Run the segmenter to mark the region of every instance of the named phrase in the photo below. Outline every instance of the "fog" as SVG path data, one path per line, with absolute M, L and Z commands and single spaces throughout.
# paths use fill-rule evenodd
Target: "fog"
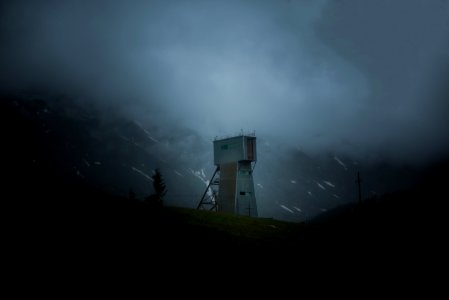
M 352 1 L 274 1 L 3 1 L 0 5 L 0 87 L 3 92 L 35 90 L 58 92 L 100 109 L 113 107 L 132 118 L 150 118 L 168 130 L 180 126 L 192 129 L 208 140 L 216 136 L 254 130 L 258 136 L 312 153 L 334 152 L 365 159 L 385 159 L 395 162 L 424 163 L 442 156 L 449 150 L 449 90 L 449 1 L 442 0 Z

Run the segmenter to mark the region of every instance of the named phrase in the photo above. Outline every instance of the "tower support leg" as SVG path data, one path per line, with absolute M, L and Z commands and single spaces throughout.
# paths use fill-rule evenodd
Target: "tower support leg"
M 212 185 L 214 185 L 214 179 L 217 174 L 219 171 L 219 167 L 217 166 L 210 181 L 205 190 L 199 203 L 197 207 L 197 209 L 207 209 L 206 205 L 211 207 L 207 210 L 213 210 L 217 211 L 218 207 L 217 194 L 212 191 L 212 195 L 208 195 L 208 191 L 210 190 Z

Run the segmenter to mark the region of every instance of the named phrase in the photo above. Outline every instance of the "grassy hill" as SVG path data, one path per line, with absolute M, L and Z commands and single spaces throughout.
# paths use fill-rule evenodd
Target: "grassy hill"
M 340 269 L 349 263 L 365 268 L 385 265 L 387 261 L 394 261 L 395 266 L 411 266 L 409 258 L 413 257 L 413 266 L 436 258 L 444 236 L 444 218 L 438 218 L 438 207 L 434 206 L 436 194 L 423 198 L 425 189 L 392 194 L 357 205 L 341 207 L 316 220 L 306 223 L 293 223 L 182 208 L 168 207 L 157 209 L 139 201 L 116 197 L 96 190 L 83 183 L 47 175 L 36 178 L 20 191 L 3 197 L 3 211 L 6 215 L 6 245 L 25 262 L 68 261 L 73 263 L 100 262 L 111 269 L 119 263 L 138 267 L 143 264 L 155 268 L 155 264 L 177 268 L 181 266 L 192 272 L 197 268 L 219 267 L 233 270 L 237 267 L 274 268 L 280 272 L 286 267 L 301 270 L 306 267 L 329 266 L 337 264 Z

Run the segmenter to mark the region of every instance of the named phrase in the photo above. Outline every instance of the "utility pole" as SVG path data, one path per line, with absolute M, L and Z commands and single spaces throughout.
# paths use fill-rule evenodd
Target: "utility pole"
M 361 173 L 357 172 L 357 178 L 356 182 L 358 186 L 358 202 L 360 205 L 362 201 L 361 190 L 361 183 L 360 174 Z

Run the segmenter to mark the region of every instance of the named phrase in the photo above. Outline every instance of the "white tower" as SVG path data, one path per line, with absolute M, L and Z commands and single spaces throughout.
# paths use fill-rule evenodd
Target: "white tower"
M 207 209 L 233 213 L 237 214 L 257 217 L 257 208 L 252 173 L 257 160 L 256 151 L 256 137 L 253 135 L 241 135 L 214 141 L 214 162 L 216 169 L 205 192 L 198 206 L 198 209 Z

